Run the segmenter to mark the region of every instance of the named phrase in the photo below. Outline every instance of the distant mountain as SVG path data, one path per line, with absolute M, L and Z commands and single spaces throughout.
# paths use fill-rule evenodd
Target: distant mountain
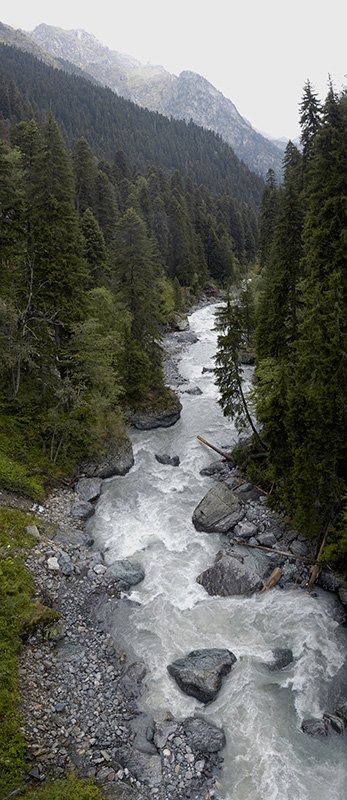
M 152 111 L 158 111 L 166 116 L 193 122 L 220 135 L 234 150 L 237 156 L 253 170 L 264 175 L 271 166 L 280 177 L 283 153 L 282 149 L 253 129 L 250 123 L 239 114 L 235 105 L 202 76 L 190 71 L 183 71 L 178 77 L 168 72 L 161 66 L 145 65 L 130 56 L 111 50 L 102 44 L 92 35 L 82 30 L 65 30 L 41 23 L 30 35 L 35 43 L 55 57 L 69 61 L 101 83 L 121 95 Z
M 28 34 L 19 29 L 15 29 L 0 22 L 0 43 L 6 44 L 10 46 L 14 46 L 22 50 L 31 54 L 45 63 L 58 69 L 62 69 L 68 73 L 86 76 L 85 72 L 72 62 L 68 61 L 58 56 L 54 57 L 54 55 L 50 53 L 33 40 L 30 34 Z M 90 80 L 94 83 L 98 82 L 90 76 Z
M 94 83 L 86 76 L 68 74 L 62 69 L 56 69 L 18 48 L 0 43 L 0 118 L 9 126 L 16 122 L 33 117 L 42 122 L 51 111 L 61 127 L 68 144 L 72 146 L 81 137 L 85 137 L 98 157 L 113 163 L 118 151 L 124 151 L 133 170 L 143 174 L 153 165 L 162 170 L 167 174 L 177 170 L 185 177 L 219 195 L 228 194 L 241 204 L 247 203 L 255 212 L 260 206 L 264 185 L 263 179 L 252 172 L 234 153 L 221 137 L 194 124 L 174 119 L 170 120 L 161 114 L 147 110 L 117 95 L 108 88 Z

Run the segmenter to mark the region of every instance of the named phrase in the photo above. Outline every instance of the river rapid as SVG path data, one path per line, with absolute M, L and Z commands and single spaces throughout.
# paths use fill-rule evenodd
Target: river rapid
M 211 305 L 194 312 L 189 318 L 190 328 L 200 340 L 184 349 L 179 364 L 180 374 L 190 382 L 181 387 L 200 386 L 202 395 L 181 394 L 182 418 L 171 428 L 131 433 L 136 464 L 128 474 L 105 482 L 103 493 L 89 527 L 98 548 L 105 551 L 106 562 L 127 558 L 142 562 L 146 573 L 145 579 L 132 593 L 131 598 L 139 603 L 114 619 L 115 637 L 134 658 L 144 661 L 148 667 L 147 687 L 142 699 L 143 705 L 158 720 L 170 712 L 178 719 L 197 712 L 224 729 L 227 741 L 221 779 L 226 800 L 344 800 L 347 795 L 347 736 L 330 735 L 320 740 L 303 734 L 300 729 L 302 718 L 322 715 L 336 699 L 343 676 L 347 649 L 346 630 L 340 625 L 341 615 L 335 596 L 322 591 L 314 598 L 300 590 L 287 591 L 276 589 L 266 594 L 249 597 L 210 597 L 196 581 L 196 576 L 213 563 L 221 542 L 220 535 L 196 532 L 191 521 L 193 510 L 213 483 L 212 479 L 200 476 L 200 470 L 216 459 L 212 453 L 197 442 L 196 435 L 200 434 L 220 446 L 229 445 L 238 438 L 232 422 L 225 419 L 217 402 L 218 396 L 212 372 L 202 373 L 202 367 L 212 367 L 217 335 L 213 329 L 215 306 Z M 238 658 L 214 702 L 206 706 L 182 693 L 167 672 L 167 664 L 196 648 L 229 648 Z M 295 661 L 284 670 L 271 673 L 266 666 L 274 647 L 292 648 Z M 180 467 L 163 466 L 156 461 L 154 453 L 180 456 Z

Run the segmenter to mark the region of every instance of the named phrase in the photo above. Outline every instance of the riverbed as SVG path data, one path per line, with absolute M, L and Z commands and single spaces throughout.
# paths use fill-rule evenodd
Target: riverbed
M 198 434 L 222 447 L 238 440 L 233 422 L 223 417 L 212 372 L 201 373 L 203 368 L 213 368 L 217 333 L 213 330 L 215 306 L 209 305 L 190 315 L 190 330 L 197 335 L 199 341 L 183 348 L 178 369 L 185 380 L 181 387 L 182 416 L 172 428 L 131 432 L 136 464 L 125 477 L 117 477 L 105 482 L 103 493 L 89 527 L 97 547 L 105 552 L 106 562 L 129 558 L 142 562 L 146 575 L 145 580 L 132 592 L 131 599 L 136 601 L 127 614 L 114 618 L 114 633 L 135 660 L 143 660 L 148 667 L 147 685 L 141 704 L 158 720 L 169 712 L 178 719 L 191 714 L 200 714 L 224 729 L 227 741 L 221 778 L 225 800 L 345 800 L 347 784 L 347 736 L 330 735 L 317 740 L 302 733 L 300 726 L 304 717 L 320 716 L 338 695 L 342 683 L 347 650 L 346 630 L 341 625 L 341 610 L 334 595 L 318 590 L 316 598 L 299 589 L 288 591 L 276 589 L 266 594 L 249 597 L 210 597 L 196 581 L 196 576 L 212 564 L 222 541 L 220 535 L 197 532 L 191 521 L 193 510 L 213 483 L 212 479 L 199 474 L 216 457 L 196 440 Z M 229 648 L 238 658 L 214 702 L 206 706 L 181 692 L 167 671 L 167 664 L 196 648 Z M 267 664 L 275 647 L 291 648 L 295 660 L 283 670 L 269 672 Z M 167 466 L 157 462 L 155 454 L 179 455 L 180 467 Z M 186 389 L 199 387 L 203 394 L 187 394 Z

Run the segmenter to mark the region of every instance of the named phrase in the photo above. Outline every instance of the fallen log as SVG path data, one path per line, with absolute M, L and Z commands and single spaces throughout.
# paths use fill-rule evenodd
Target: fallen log
M 267 591 L 276 586 L 281 578 L 282 574 L 282 568 L 280 567 L 276 567 L 271 574 L 268 580 L 263 586 L 260 593 L 263 593 Z
M 313 565 L 316 562 L 312 559 L 302 556 L 297 556 L 289 551 L 287 551 L 276 549 L 262 545 L 256 544 L 252 544 L 241 539 L 230 539 L 229 541 L 233 544 L 258 549 L 265 551 L 274 553 L 277 555 L 282 555 L 295 560 L 301 561 L 305 563 Z
M 320 558 L 323 552 L 329 528 L 325 532 L 314 564 L 311 569 L 310 574 L 309 580 L 307 586 L 307 591 L 311 591 L 319 576 L 323 566 L 323 562 L 320 562 Z
M 204 444 L 227 460 L 233 463 L 233 459 L 231 455 L 213 445 L 199 435 L 197 435 L 197 438 L 199 442 Z

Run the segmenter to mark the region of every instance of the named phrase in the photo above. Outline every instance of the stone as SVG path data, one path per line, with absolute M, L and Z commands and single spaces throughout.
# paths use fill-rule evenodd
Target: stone
M 294 540 L 290 545 L 290 551 L 296 556 L 306 556 L 308 552 L 308 547 L 304 542 L 296 540 Z
M 226 460 L 220 461 L 215 461 L 210 464 L 206 467 L 200 470 L 200 475 L 204 476 L 213 477 L 218 480 L 222 480 L 230 475 L 230 471 L 233 467 L 233 463 Z
M 187 316 L 183 316 L 179 314 L 175 314 L 173 325 L 174 330 L 180 331 L 180 332 L 189 330 L 189 321 Z
M 270 671 L 280 670 L 284 668 L 294 661 L 292 650 L 288 648 L 274 648 L 272 651 L 273 660 L 267 663 L 267 666 Z
M 275 546 L 277 542 L 276 538 L 273 533 L 265 532 L 257 536 L 258 542 L 261 545 L 267 547 L 273 547 Z
M 180 463 L 180 460 L 178 456 L 171 456 L 166 454 L 162 455 L 158 454 L 155 454 L 155 459 L 160 463 L 164 465 L 169 465 L 174 467 L 178 467 Z
M 133 743 L 134 748 L 140 752 L 145 753 L 149 755 L 153 755 L 157 754 L 157 747 L 153 744 L 154 726 L 153 718 L 144 712 L 135 717 L 130 721 L 130 727 L 135 736 Z
M 214 532 L 225 533 L 231 530 L 244 517 L 244 509 L 240 500 L 231 489 L 221 482 L 210 489 L 195 509 L 193 513 L 193 523 L 196 529 L 207 533 Z
M 93 566 L 93 570 L 96 575 L 102 575 L 106 573 L 107 569 L 107 567 L 103 564 L 98 563 Z
M 94 506 L 89 502 L 82 500 L 77 499 L 73 502 L 70 513 L 72 517 L 85 520 L 92 516 L 95 512 Z
M 155 733 L 154 734 L 154 742 L 158 749 L 162 749 L 165 745 L 167 741 L 168 737 L 175 733 L 177 729 L 177 723 L 165 722 L 157 724 Z
M 47 563 L 48 569 L 53 572 L 59 572 L 60 570 L 60 566 L 57 557 L 48 557 Z
M 322 571 L 317 581 L 318 585 L 326 591 L 333 592 L 338 592 L 342 588 L 346 588 L 345 580 L 343 576 L 333 572 L 329 570 L 322 570 Z
M 226 597 L 234 595 L 249 595 L 260 590 L 263 584 L 260 576 L 247 567 L 237 558 L 229 554 L 222 552 L 218 554 L 214 565 L 206 570 L 197 577 L 197 582 L 203 586 L 208 593 L 213 596 L 217 595 Z
M 245 540 L 249 539 L 257 534 L 258 528 L 254 523 L 247 521 L 243 521 L 236 525 L 233 531 L 233 536 Z
M 184 693 L 194 697 L 204 703 L 213 701 L 217 695 L 221 687 L 222 681 L 222 677 L 229 673 L 233 664 L 236 662 L 236 657 L 232 652 L 226 649 L 204 649 L 194 651 L 170 664 L 167 668 L 169 673 L 175 680 L 180 688 Z
M 210 373 L 214 373 L 215 371 L 216 370 L 212 367 L 203 367 L 202 370 L 202 374 Z
M 196 387 L 187 388 L 189 389 L 185 390 L 185 393 L 189 395 L 196 396 L 202 395 L 203 393 L 199 386 L 194 386 Z
M 41 538 L 39 531 L 36 525 L 33 524 L 31 525 L 26 526 L 26 533 L 38 540 L 42 539 Z
M 339 600 L 343 606 L 347 606 L 347 588 L 343 586 L 341 586 L 338 591 Z
M 314 718 L 302 720 L 301 728 L 303 732 L 311 736 L 315 737 L 326 736 L 328 732 L 328 724 L 326 720 Z
M 183 727 L 186 734 L 189 745 L 194 753 L 215 753 L 221 750 L 225 745 L 225 738 L 224 731 L 208 721 L 200 717 L 188 717 L 183 722 Z M 198 761 L 195 765 L 197 771 L 202 771 L 206 761 Z
M 105 580 L 109 583 L 116 584 L 120 589 L 128 590 L 131 586 L 136 585 L 144 579 L 145 575 L 144 569 L 140 563 L 127 560 L 119 560 L 107 567 L 105 574 Z
M 54 542 L 61 544 L 70 544 L 77 547 L 83 546 L 90 547 L 94 543 L 94 539 L 90 535 L 90 534 L 77 528 L 68 527 L 68 526 L 64 527 L 58 530 L 54 537 Z
M 335 714 L 343 720 L 345 727 L 347 727 L 347 700 L 346 700 L 339 703 L 335 710 Z
M 97 500 L 100 497 L 102 488 L 102 480 L 99 478 L 90 478 L 84 477 L 79 480 L 75 486 L 75 490 L 78 495 L 84 500 L 88 502 Z

